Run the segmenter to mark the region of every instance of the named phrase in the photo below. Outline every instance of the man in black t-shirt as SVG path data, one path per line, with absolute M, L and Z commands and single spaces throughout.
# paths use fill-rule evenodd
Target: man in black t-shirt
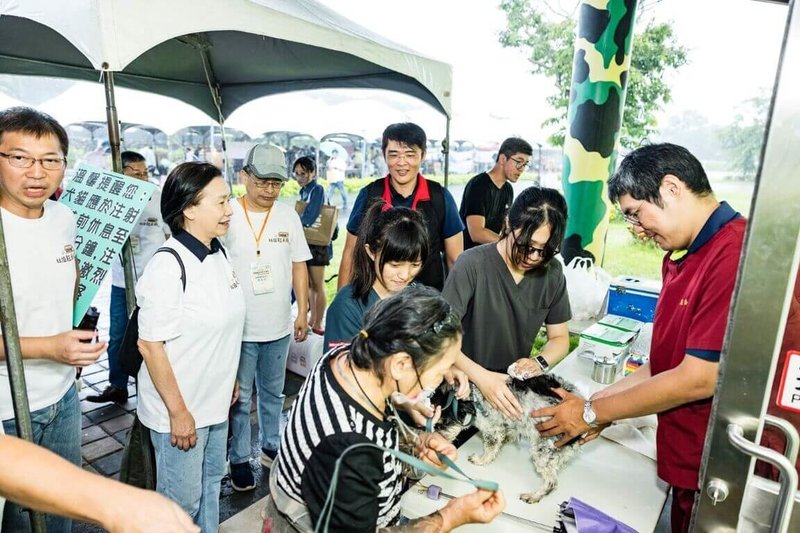
M 528 167 L 533 151 L 531 145 L 521 138 L 511 137 L 503 141 L 498 152 L 495 165 L 490 171 L 481 173 L 470 179 L 464 190 L 459 215 L 465 227 L 464 234 L 464 250 L 481 244 L 497 241 L 507 213 L 513 200 L 513 190 L 510 182 L 514 184 Z

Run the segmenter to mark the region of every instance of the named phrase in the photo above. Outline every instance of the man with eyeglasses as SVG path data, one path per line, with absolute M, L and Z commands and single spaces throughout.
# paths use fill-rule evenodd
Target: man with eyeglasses
M 533 150 L 531 144 L 520 138 L 512 137 L 504 140 L 499 149 L 495 164 L 491 170 L 479 174 L 470 179 L 465 187 L 459 212 L 460 217 L 466 228 L 464 232 L 464 249 L 466 250 L 484 243 L 496 242 L 503 227 L 504 221 L 513 200 L 514 192 L 511 184 L 516 183 L 522 174 L 529 166 Z
M 544 436 L 560 435 L 559 447 L 580 434 L 587 443 L 612 421 L 654 414 L 658 414 L 657 445 L 658 476 L 672 486 L 672 531 L 688 531 L 695 497 L 699 489 L 699 470 L 719 367 L 719 363 L 747 220 L 729 205 L 716 199 L 701 163 L 686 148 L 665 143 L 640 147 L 626 156 L 608 184 L 609 199 L 619 205 L 625 219 L 636 232 L 645 234 L 666 251 L 662 266 L 663 285 L 654 322 L 649 361 L 632 374 L 596 394 L 588 401 L 559 389 L 564 401 L 556 408 L 533 411 L 532 416 L 553 417 L 537 426 Z
M 78 268 L 75 247 L 76 220 L 69 208 L 48 199 L 63 180 L 68 150 L 68 137 L 63 127 L 50 116 L 27 107 L 14 107 L 0 112 L 0 209 L 9 263 L 9 269 L 32 423 L 34 443 L 46 448 L 76 465 L 80 465 L 81 415 L 75 381 L 75 368 L 93 364 L 106 348 L 106 343 L 89 344 L 95 332 L 71 329 Z M 0 363 L 0 416 L 5 434 L 17 435 L 6 363 Z M 18 506 L 7 503 L 1 530 L 8 531 L 28 531 L 31 527 L 28 513 Z M 71 520 L 47 515 L 47 531 L 71 531 Z M 5 348 L 0 344 L 0 358 L 5 359 Z
M 405 207 L 420 211 L 425 219 L 430 241 L 429 255 L 415 281 L 442 290 L 447 273 L 463 250 L 463 226 L 459 218 L 455 202 L 449 191 L 436 182 L 425 178 L 419 171 L 425 158 L 427 138 L 423 129 L 415 123 L 398 123 L 389 125 L 384 131 L 382 138 L 382 150 L 388 169 L 388 175 L 369 184 L 360 191 L 355 201 L 347 226 L 347 236 L 339 270 L 338 289 L 348 284 L 352 276 L 352 265 L 359 227 L 366 211 L 377 198 L 383 199 L 390 206 Z
M 86 396 L 86 401 L 97 403 L 114 402 L 120 404 L 126 403 L 128 398 L 128 377 L 119 365 L 118 354 L 128 320 L 125 279 L 119 255 L 112 264 L 112 285 L 109 312 L 110 321 L 108 350 L 109 384 L 100 394 Z M 163 221 L 161 213 L 161 190 L 156 188 L 129 237 L 133 256 L 133 268 L 136 281 L 140 278 L 147 264 L 157 250 L 170 236 L 170 229 Z M 121 155 L 122 170 L 124 175 L 144 181 L 148 181 L 149 173 L 144 155 L 131 151 L 123 151 Z
M 279 424 L 283 403 L 283 388 L 291 334 L 297 343 L 306 340 L 308 326 L 308 275 L 306 263 L 311 257 L 300 218 L 291 205 L 278 201 L 281 190 L 288 178 L 284 152 L 276 146 L 267 143 L 254 145 L 248 152 L 240 176 L 245 185 L 246 195 L 230 201 L 233 212 L 228 233 L 223 240 L 245 292 L 246 314 L 237 380 L 239 387 L 239 397 L 232 407 L 231 422 L 230 474 L 233 488 L 238 491 L 247 491 L 256 487 L 250 463 L 251 449 L 250 408 L 254 385 L 257 391 L 260 461 L 266 468 L 271 466 L 279 445 Z M 293 288 L 297 303 L 297 318 L 292 322 L 290 294 Z

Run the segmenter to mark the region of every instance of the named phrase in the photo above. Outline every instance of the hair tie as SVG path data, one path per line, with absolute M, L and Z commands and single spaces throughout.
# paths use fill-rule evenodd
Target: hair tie
M 368 338 L 368 334 L 366 330 L 362 329 L 359 332 L 359 336 L 363 338 L 363 339 L 367 339 Z

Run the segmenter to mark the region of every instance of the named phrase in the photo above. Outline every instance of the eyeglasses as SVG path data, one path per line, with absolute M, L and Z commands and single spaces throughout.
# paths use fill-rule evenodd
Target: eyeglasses
M 36 162 L 40 163 L 43 169 L 48 170 L 63 170 L 66 166 L 66 159 L 52 157 L 39 159 L 16 154 L 9 154 L 0 152 L 0 156 L 6 158 L 11 166 L 17 168 L 31 168 Z
M 283 182 L 276 180 L 261 179 L 255 178 L 251 176 L 250 179 L 251 183 L 258 189 L 265 189 L 280 190 L 283 186 Z
M 391 163 L 399 162 L 402 160 L 413 164 L 421 159 L 422 155 L 421 151 L 413 150 L 415 151 L 408 151 L 403 153 L 395 152 L 388 152 L 386 155 L 387 162 L 393 162 Z
M 145 179 L 149 177 L 149 170 L 146 169 L 141 171 L 138 171 L 129 165 L 122 168 L 130 170 L 127 175 L 141 179 Z
M 549 247 L 539 248 L 533 246 L 529 243 L 526 243 L 516 239 L 514 242 L 519 257 L 523 259 L 528 257 L 533 258 L 535 255 L 544 260 L 547 254 L 551 251 Z M 556 249 L 552 251 L 553 255 L 557 254 L 560 250 Z
M 641 208 L 645 201 L 643 200 L 635 210 L 631 213 L 622 213 L 622 218 L 628 223 L 635 226 L 640 226 L 641 224 L 639 217 L 639 212 Z
M 530 166 L 530 161 L 520 160 L 513 157 L 508 157 L 508 159 L 514 162 L 516 169 L 522 171 L 527 170 Z

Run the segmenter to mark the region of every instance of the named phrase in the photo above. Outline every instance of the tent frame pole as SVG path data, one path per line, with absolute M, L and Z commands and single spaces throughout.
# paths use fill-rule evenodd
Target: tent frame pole
M 442 153 L 444 156 L 444 187 L 448 189 L 449 175 L 449 164 L 450 130 L 451 119 L 449 115 L 446 115 L 446 126 L 445 139 L 442 143 Z
M 106 70 L 108 65 L 104 63 L 103 78 L 106 101 L 106 113 L 109 142 L 112 153 L 113 172 L 123 173 L 121 158 L 121 143 L 120 126 L 115 101 L 113 72 Z M 124 274 L 126 295 L 126 305 L 129 316 L 136 306 L 135 289 L 135 279 L 133 255 L 129 239 L 126 239 L 122 249 L 122 262 Z
M 20 438 L 35 444 L 33 439 L 32 422 L 28 397 L 17 321 L 10 275 L 7 250 L 2 221 L 0 216 L 0 325 L 4 334 L 2 336 L 4 348 L 17 433 Z M 46 533 L 45 517 L 41 512 L 30 511 L 32 530 L 36 533 Z

